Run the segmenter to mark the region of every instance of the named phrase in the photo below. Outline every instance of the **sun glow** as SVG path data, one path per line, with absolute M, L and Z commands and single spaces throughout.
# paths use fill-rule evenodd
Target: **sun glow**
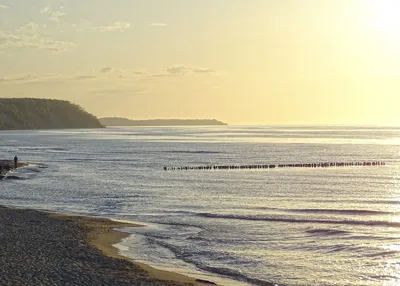
M 375 0 L 371 2 L 371 6 L 372 12 L 374 19 L 373 19 L 375 24 L 386 29 L 398 29 L 400 26 L 400 1 L 396 0 Z M 398 30 L 395 31 L 398 33 Z

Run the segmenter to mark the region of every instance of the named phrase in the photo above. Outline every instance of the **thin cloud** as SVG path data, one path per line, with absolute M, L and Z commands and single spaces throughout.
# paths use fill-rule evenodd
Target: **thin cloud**
M 164 27 L 168 25 L 164 23 L 152 23 L 150 24 L 149 25 L 149 26 L 154 27 Z
M 66 16 L 67 14 L 64 12 L 59 11 L 55 11 L 53 12 L 52 12 L 49 18 L 49 20 L 54 21 L 52 22 L 59 23 L 61 20 L 61 18 Z
M 148 73 L 141 71 L 134 71 L 132 72 L 134 75 L 141 76 L 147 76 L 148 74 Z
M 76 46 L 76 44 L 70 42 L 60 41 L 54 39 L 48 36 L 43 36 L 40 30 L 41 28 L 39 24 L 35 22 L 30 22 L 11 32 L 0 31 L 0 51 L 17 51 L 23 49 L 45 49 L 49 50 L 53 52 L 64 52 L 69 50 Z
M 56 23 L 60 23 L 62 18 L 66 16 L 67 15 L 65 12 L 61 11 L 58 10 L 54 11 L 48 6 L 45 7 L 40 9 L 40 13 L 43 14 L 45 14 L 49 16 L 49 20 Z M 63 5 L 62 7 L 61 5 L 60 9 L 64 9 Z
M 31 21 L 20 27 L 16 30 L 16 34 L 20 35 L 22 38 L 22 36 L 27 37 L 27 36 L 32 37 L 36 37 L 39 33 L 40 26 L 38 23 L 34 22 Z
M 95 95 L 103 95 L 122 94 L 133 95 L 137 95 L 146 89 L 142 88 L 138 88 L 140 87 L 133 88 L 130 86 L 126 86 L 128 87 L 112 88 L 100 88 L 90 89 L 87 91 Z
M 163 75 L 165 76 L 172 75 L 177 75 L 177 76 L 181 75 L 198 74 L 212 74 L 216 73 L 216 71 L 212 69 L 208 68 L 190 67 L 183 65 L 175 65 L 171 67 L 170 67 L 166 70 L 167 72 L 168 73 Z
M 9 6 L 2 4 L 0 4 L 0 9 L 6 9 L 11 8 Z
M 45 7 L 40 9 L 40 13 L 42 14 L 46 14 L 51 10 L 49 6 L 47 6 Z
M 112 72 L 114 69 L 115 68 L 108 66 L 104 66 L 106 67 L 102 67 L 99 71 L 100 73 L 104 73 L 103 74 Z
M 98 78 L 96 76 L 88 75 L 82 75 L 80 76 L 76 76 L 72 79 L 77 80 L 85 80 L 94 79 Z
M 173 66 L 167 69 L 167 71 L 169 74 L 178 75 L 183 75 L 188 74 L 191 70 L 190 68 L 182 65 L 180 66 Z
M 115 22 L 111 25 L 105 26 L 96 26 L 86 29 L 82 29 L 79 31 L 91 30 L 95 30 L 105 32 L 118 31 L 122 32 L 131 27 L 131 23 L 130 22 L 126 22 L 120 21 L 119 22 Z
M 33 75 L 29 74 L 21 75 L 17 75 L 6 77 L 0 77 L 0 84 L 16 83 L 21 84 L 48 84 L 61 83 L 66 84 L 74 82 L 85 82 L 100 81 L 106 83 L 109 81 L 114 82 L 115 78 L 120 78 L 122 83 L 128 83 L 134 80 L 135 84 L 156 80 L 155 78 L 187 76 L 199 74 L 213 74 L 217 71 L 207 68 L 195 68 L 182 65 L 175 65 L 168 68 L 162 73 L 156 73 L 146 72 L 142 70 L 125 70 L 109 66 L 105 66 L 90 74 L 82 74 L 78 72 L 73 74 L 48 75 Z M 116 92 L 117 90 L 106 89 L 102 88 L 96 88 L 89 91 L 92 93 L 108 93 Z M 132 91 L 132 87 L 130 86 L 127 88 Z M 124 88 L 118 91 L 121 92 L 126 89 Z M 0 48 L 1 46 L 1 36 L 0 38 Z
M 212 69 L 206 68 L 193 68 L 191 69 L 193 73 L 204 74 L 211 74 L 216 73 L 216 71 Z
M 22 75 L 10 77 L 6 77 L 0 78 L 0 83 L 5 83 L 22 82 L 29 81 L 33 80 L 37 78 L 36 76 L 33 76 L 29 74 L 25 74 L 27 75 Z
M 14 78 L 14 81 L 22 81 L 35 79 L 36 77 L 29 74 L 16 78 Z
M 58 83 L 66 84 L 73 81 L 89 81 L 98 78 L 94 75 L 75 75 L 71 74 L 57 75 L 51 75 L 47 74 L 43 75 L 36 75 L 26 74 L 24 75 L 16 75 L 8 77 L 0 77 L 0 84 L 12 84 L 16 83 L 21 84 L 51 84 Z

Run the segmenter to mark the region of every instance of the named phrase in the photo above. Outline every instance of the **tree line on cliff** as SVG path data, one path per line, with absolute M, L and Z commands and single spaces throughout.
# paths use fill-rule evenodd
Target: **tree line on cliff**
M 87 112 L 80 106 L 64 100 L 26 98 L 0 98 L 0 130 L 43 129 L 83 128 L 102 128 L 103 126 L 95 116 Z

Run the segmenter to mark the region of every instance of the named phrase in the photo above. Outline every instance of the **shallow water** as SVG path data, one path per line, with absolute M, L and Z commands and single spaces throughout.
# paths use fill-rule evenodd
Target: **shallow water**
M 148 227 L 125 229 L 133 234 L 119 245 L 123 254 L 159 267 L 171 269 L 228 285 L 266 285 L 270 282 L 282 285 L 400 285 L 400 205 L 399 174 L 400 128 L 330 127 L 311 127 L 219 126 L 218 127 L 110 128 L 99 130 L 7 131 L 0 132 L 0 158 L 11 158 L 15 155 L 33 164 L 14 173 L 26 180 L 0 182 L 0 204 L 28 207 L 141 222 Z M 164 166 L 226 165 L 331 162 L 353 162 L 358 161 L 385 161 L 387 165 L 374 167 L 304 168 L 253 170 L 163 171 Z

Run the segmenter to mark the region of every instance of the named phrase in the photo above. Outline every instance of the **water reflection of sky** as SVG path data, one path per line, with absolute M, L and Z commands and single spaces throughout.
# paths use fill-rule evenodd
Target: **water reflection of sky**
M 49 136 L 66 136 L 70 137 L 81 138 L 84 134 L 87 139 L 124 140 L 146 141 L 159 142 L 227 142 L 271 143 L 324 144 L 351 144 L 384 145 L 400 145 L 400 129 L 392 128 L 373 128 L 329 127 L 325 128 L 317 127 L 300 128 L 296 129 L 292 127 L 279 127 L 257 126 L 246 127 L 240 126 L 216 126 L 204 127 L 114 127 L 103 129 L 75 130 L 43 130 L 38 132 L 43 133 Z

